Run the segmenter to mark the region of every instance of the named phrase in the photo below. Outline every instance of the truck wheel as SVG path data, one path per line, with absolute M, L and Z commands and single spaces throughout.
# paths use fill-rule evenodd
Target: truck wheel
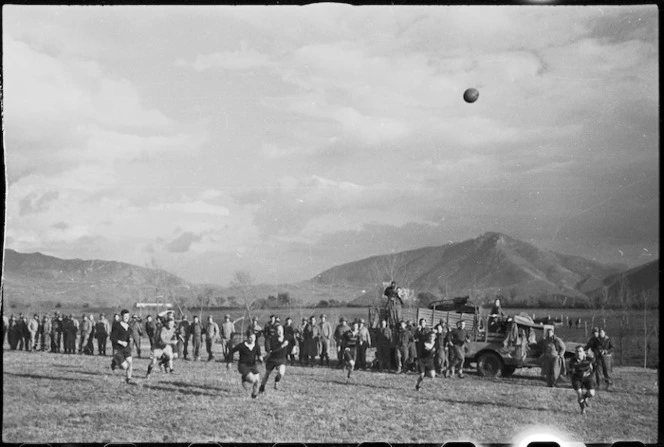
M 491 352 L 485 352 L 480 355 L 477 360 L 477 368 L 479 376 L 490 377 L 496 377 L 500 373 L 503 368 L 503 362 L 501 358 L 496 354 Z
M 502 376 L 504 377 L 508 377 L 512 376 L 516 369 L 517 368 L 513 366 L 509 366 L 505 365 L 502 369 Z

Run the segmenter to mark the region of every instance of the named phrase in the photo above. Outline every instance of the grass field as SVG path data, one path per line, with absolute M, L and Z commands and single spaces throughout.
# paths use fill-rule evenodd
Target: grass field
M 4 350 L 3 355 L 3 442 L 206 442 L 313 442 L 354 443 L 369 441 L 442 443 L 451 440 L 510 443 L 520 433 L 537 426 L 546 426 L 556 431 L 563 441 L 607 442 L 634 440 L 652 443 L 657 440 L 658 400 L 657 371 L 629 367 L 614 369 L 615 389 L 599 392 L 588 414 L 581 415 L 568 381 L 557 388 L 546 388 L 537 370 L 524 370 L 507 379 L 488 379 L 469 374 L 463 379 L 438 378 L 425 381 L 422 391 L 415 391 L 416 376 L 359 371 L 347 385 L 342 371 L 328 368 L 289 367 L 278 391 L 273 390 L 271 379 L 266 393 L 253 400 L 241 386 L 235 363 L 229 371 L 221 362 L 193 362 L 177 359 L 174 374 L 155 373 L 149 382 L 144 378 L 148 360 L 135 358 L 135 385 L 125 385 L 122 373 L 110 371 L 110 357 L 36 353 Z

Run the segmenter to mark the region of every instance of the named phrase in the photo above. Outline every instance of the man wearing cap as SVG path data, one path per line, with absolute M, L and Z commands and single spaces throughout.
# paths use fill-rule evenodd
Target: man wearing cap
M 592 329 L 592 336 L 584 348 L 586 350 L 590 350 L 593 352 L 594 360 L 594 371 L 596 384 L 599 386 L 600 382 L 600 373 L 603 375 L 607 390 L 609 389 L 612 383 L 609 373 L 609 368 L 610 356 L 612 353 L 614 348 L 610 339 L 606 334 L 604 330 L 596 327 Z
M 41 351 L 44 352 L 49 349 L 52 343 L 51 341 L 52 325 L 49 314 L 44 314 L 42 321 L 40 333 L 40 339 Z
M 368 349 L 372 343 L 370 334 L 368 329 L 365 324 L 365 320 L 360 318 L 359 327 L 359 342 L 357 350 L 357 358 L 356 369 L 360 369 L 367 370 L 366 353 Z
M 295 329 L 296 340 L 298 344 L 299 356 L 298 360 L 299 360 L 300 365 L 304 365 L 305 363 L 304 335 L 304 330 L 308 324 L 307 319 L 303 317 L 300 324 L 296 330 Z
M 89 318 L 91 325 L 91 331 L 90 336 L 88 340 L 87 347 L 87 353 L 90 355 L 94 355 L 94 340 L 96 336 L 96 323 L 93 314 L 89 314 Z
M 27 342 L 27 350 L 30 351 L 37 350 L 37 344 L 40 327 L 39 317 L 38 314 L 34 314 L 32 319 L 28 322 L 28 328 L 29 338 Z
M 340 317 L 339 324 L 335 327 L 334 338 L 336 345 L 338 365 L 337 368 L 343 368 L 343 338 L 345 333 L 351 330 L 349 326 L 345 317 Z
M 546 379 L 546 383 L 548 387 L 554 387 L 564 367 L 564 358 L 565 346 L 561 339 L 555 336 L 553 328 L 551 327 L 546 329 L 546 334 L 540 343 L 542 354 L 540 358 L 542 372 Z
M 192 322 L 190 326 L 190 334 L 192 342 L 192 353 L 194 361 L 200 360 L 200 352 L 202 340 L 203 328 L 198 316 L 194 316 Z
M 449 347 L 450 351 L 450 363 L 448 375 L 453 378 L 457 370 L 458 372 L 459 378 L 463 378 L 463 367 L 465 359 L 465 345 L 471 339 L 465 328 L 465 321 L 461 320 L 457 321 L 457 326 L 458 327 L 447 333 L 447 339 L 446 343 Z
M 326 367 L 330 365 L 329 353 L 330 349 L 330 341 L 332 337 L 332 329 L 330 324 L 327 320 L 325 313 L 320 315 L 321 320 L 319 324 L 319 329 L 320 335 L 319 340 L 320 350 L 320 364 L 322 367 L 325 361 Z
M 178 356 L 187 359 L 189 354 L 188 349 L 189 342 L 190 336 L 190 323 L 186 315 L 182 315 L 182 319 L 179 323 L 177 327 L 177 352 Z
M 219 327 L 217 323 L 213 321 L 213 318 L 210 314 L 208 317 L 208 321 L 205 327 L 206 343 L 206 347 L 208 354 L 208 361 L 212 361 L 214 359 L 213 348 L 214 343 L 219 336 L 220 332 Z
M 235 333 L 235 327 L 230 315 L 226 314 L 224 317 L 224 321 L 221 326 L 220 331 L 222 352 L 224 360 L 227 360 L 230 351 L 233 333 Z
M 95 325 L 95 336 L 97 340 L 98 354 L 104 356 L 106 355 L 106 348 L 108 335 L 110 332 L 110 324 L 103 313 L 99 315 L 99 319 Z
M 143 334 L 143 331 L 140 324 L 140 321 L 136 315 L 132 315 L 130 323 L 129 322 L 132 338 L 132 344 L 136 347 L 136 351 L 139 358 L 141 358 L 141 338 Z

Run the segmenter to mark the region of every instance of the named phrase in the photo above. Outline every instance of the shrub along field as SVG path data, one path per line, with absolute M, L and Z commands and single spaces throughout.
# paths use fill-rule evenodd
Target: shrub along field
M 622 440 L 637 440 L 653 444 L 657 439 L 658 384 L 656 371 L 630 367 L 614 368 L 615 387 L 609 391 L 600 390 L 587 414 L 581 415 L 572 389 L 567 379 L 557 388 L 546 388 L 538 370 L 518 370 L 513 377 L 489 379 L 470 374 L 463 378 L 426 380 L 421 391 L 415 391 L 416 375 L 357 371 L 347 385 L 343 371 L 334 368 L 293 366 L 288 368 L 279 390 L 274 391 L 272 377 L 266 393 L 253 400 L 241 386 L 235 363 L 228 371 L 221 361 L 203 362 L 176 360 L 174 374 L 155 372 L 149 381 L 145 379 L 148 360 L 135 358 L 134 385 L 125 385 L 122 372 L 110 370 L 110 357 L 72 355 L 4 350 L 3 355 L 3 414 L 2 441 L 15 443 L 118 442 L 308 442 L 356 443 L 366 441 L 442 443 L 451 440 L 508 443 L 534 427 L 555 431 L 561 440 L 606 443 Z

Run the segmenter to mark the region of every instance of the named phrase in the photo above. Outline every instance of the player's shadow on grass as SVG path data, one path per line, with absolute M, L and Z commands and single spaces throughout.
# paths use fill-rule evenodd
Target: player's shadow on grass
M 190 389 L 183 389 L 164 386 L 149 384 L 145 384 L 143 387 L 152 390 L 156 390 L 172 392 L 177 392 L 181 394 L 187 395 L 200 396 L 210 396 L 214 397 L 219 396 L 219 392 L 207 392 Z M 208 389 L 220 391 L 227 393 L 229 393 L 229 390 L 220 388 L 212 387 L 207 388 Z
M 548 407 L 529 407 L 518 405 L 511 404 L 504 402 L 496 403 L 498 402 L 473 401 L 465 400 L 443 399 L 434 399 L 438 402 L 446 402 L 456 404 L 460 404 L 481 407 L 485 406 L 504 407 L 511 409 L 525 410 L 532 411 L 550 412 L 552 410 Z
M 5 372 L 4 374 L 7 375 L 19 377 L 35 379 L 58 380 L 78 382 L 85 381 L 89 382 L 89 380 L 87 379 L 72 378 L 68 377 L 63 377 L 45 376 L 33 374 L 21 374 Z
M 109 374 L 102 372 L 80 371 L 82 370 L 68 370 L 65 372 L 68 372 L 74 374 L 92 375 L 95 376 L 105 376 Z
M 189 388 L 196 388 L 210 390 L 224 391 L 228 391 L 226 388 L 204 385 L 190 383 L 178 381 L 176 382 L 168 382 L 171 384 L 175 386 Z

